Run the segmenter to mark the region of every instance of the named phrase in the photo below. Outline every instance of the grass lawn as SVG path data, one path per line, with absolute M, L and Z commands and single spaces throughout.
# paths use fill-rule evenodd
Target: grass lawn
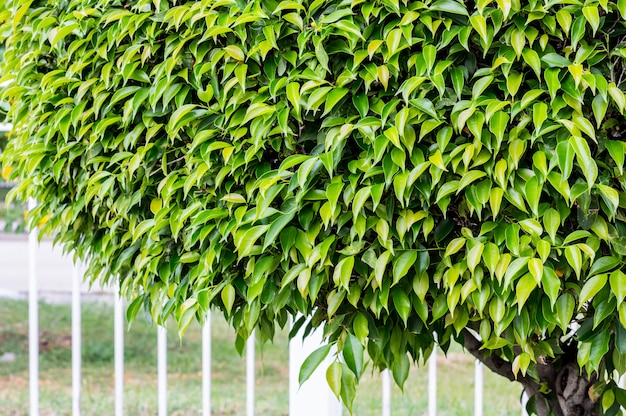
M 113 334 L 113 307 L 104 303 L 84 303 L 83 308 L 83 371 L 81 407 L 83 415 L 112 415 L 114 411 Z M 71 314 L 69 305 L 52 305 L 40 303 L 40 407 L 42 416 L 71 415 Z M 24 301 L 0 300 L 0 354 L 11 352 L 17 354 L 14 362 L 0 364 L 0 415 L 28 415 L 28 304 Z M 156 329 L 146 322 L 139 320 L 132 324 L 125 337 L 125 410 L 127 415 L 155 415 L 157 410 Z M 181 342 L 173 330 L 168 340 L 168 409 L 170 415 L 199 415 L 201 411 L 201 331 L 197 325 L 191 327 Z M 234 334 L 219 315 L 214 313 L 212 353 L 212 414 L 221 415 L 245 415 L 245 358 L 238 355 L 234 348 Z M 288 415 L 288 349 L 286 332 L 281 332 L 273 344 L 257 345 L 256 415 Z M 439 356 L 438 415 L 468 415 L 473 413 L 473 360 L 456 348 L 445 357 Z M 393 415 L 425 415 L 427 410 L 427 368 L 412 368 L 404 393 L 394 386 L 392 397 Z M 485 372 L 485 415 L 520 415 L 520 388 L 501 377 Z M 381 411 L 380 376 L 369 371 L 363 378 L 358 388 L 354 414 L 358 416 L 380 415 Z

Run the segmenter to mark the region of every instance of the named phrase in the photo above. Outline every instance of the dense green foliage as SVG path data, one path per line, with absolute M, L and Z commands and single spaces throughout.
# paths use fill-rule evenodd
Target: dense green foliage
M 9 0 L 4 15 L 7 50 L 2 70 L 13 84 L 4 95 L 13 102 L 9 117 L 17 128 L 2 159 L 20 182 L 13 196 L 39 200 L 31 220 L 38 223 L 51 214 L 43 229 L 88 260 L 92 278 L 120 280 L 123 292 L 135 299 L 128 312 L 132 318 L 143 304 L 159 322 L 172 313 L 182 329 L 213 305 L 223 310 L 244 340 L 255 326 L 268 338 L 298 312 L 324 326 L 330 341 L 337 344 L 345 359 L 328 368 L 330 386 L 350 405 L 362 366 L 363 345 L 376 365 L 391 368 L 396 381 L 402 386 L 411 361 L 429 356 L 436 338 L 445 350 L 453 338 L 478 340 L 483 348 L 526 383 L 536 380 L 537 390 L 549 398 L 554 383 L 540 374 L 539 366 L 563 366 L 570 357 L 595 380 L 591 398 L 610 415 L 626 402 L 626 393 L 610 380 L 626 371 L 626 275 L 622 269 L 626 248 L 624 152 L 626 1 L 458 1 L 218 0 L 185 1 L 167 0 Z M 305 374 L 328 349 L 323 349 L 305 365 Z

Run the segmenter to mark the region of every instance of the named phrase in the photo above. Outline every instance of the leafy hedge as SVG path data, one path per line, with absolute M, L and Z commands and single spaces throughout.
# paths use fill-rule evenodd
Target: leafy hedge
M 174 314 L 181 330 L 212 305 L 223 310 L 239 333 L 239 345 L 256 326 L 268 338 L 298 312 L 312 318 L 311 325 L 323 325 L 331 343 L 337 343 L 345 358 L 328 369 L 331 387 L 350 405 L 362 366 L 363 345 L 376 365 L 391 368 L 397 384 L 404 384 L 411 361 L 429 356 L 436 338 L 444 350 L 452 339 L 473 340 L 504 363 L 524 382 L 535 382 L 549 401 L 557 388 L 538 372 L 540 365 L 562 366 L 573 353 L 576 365 L 603 382 L 593 389 L 607 415 L 626 403 L 626 394 L 610 380 L 626 371 L 626 276 L 622 270 L 626 246 L 623 125 L 626 1 L 467 1 L 207 0 L 195 1 L 155 0 L 8 0 L 2 33 L 8 33 L 6 59 L 1 70 L 13 84 L 4 95 L 13 102 L 10 117 L 17 129 L 2 158 L 20 182 L 12 197 L 38 199 L 32 222 L 52 214 L 42 231 L 55 232 L 58 241 L 88 259 L 92 278 L 121 281 L 123 292 L 135 299 L 128 312 L 132 318 L 143 304 L 159 322 Z

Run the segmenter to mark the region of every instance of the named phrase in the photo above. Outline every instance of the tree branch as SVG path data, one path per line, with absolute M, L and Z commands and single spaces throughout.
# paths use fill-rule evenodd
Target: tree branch
M 480 350 L 481 344 L 467 329 L 463 329 L 462 334 L 464 338 L 464 347 L 476 358 L 492 371 L 506 378 L 511 381 L 522 381 L 524 378 L 516 378 L 513 372 L 511 363 L 510 363 L 495 355 L 487 355 L 482 351 Z

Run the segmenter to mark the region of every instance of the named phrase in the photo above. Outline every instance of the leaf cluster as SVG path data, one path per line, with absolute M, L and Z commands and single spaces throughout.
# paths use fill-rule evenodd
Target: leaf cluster
M 255 327 L 267 338 L 298 314 L 311 318 L 308 329 L 322 324 L 329 341 L 337 344 L 345 360 L 330 367 L 328 377 L 335 391 L 349 405 L 362 370 L 357 344 L 365 348 L 377 367 L 390 367 L 399 386 L 405 382 L 410 362 L 426 359 L 436 343 L 444 349 L 469 330 L 486 352 L 509 363 L 515 376 L 539 379 L 537 363 L 556 362 L 573 348 L 579 366 L 606 379 L 626 372 L 626 279 L 622 261 L 626 254 L 624 97 L 626 1 L 538 1 L 262 0 L 135 0 L 8 0 L 1 33 L 9 33 L 2 71 L 13 84 L 3 95 L 14 103 L 9 116 L 17 128 L 2 159 L 21 183 L 11 196 L 40 201 L 31 215 L 34 224 L 51 214 L 43 229 L 88 261 L 92 278 L 120 280 L 123 292 L 134 299 L 129 309 L 130 319 L 144 306 L 160 323 L 173 314 L 181 332 L 212 305 L 223 310 L 239 333 L 239 346 Z M 614 412 L 622 393 L 611 383 L 602 404 L 608 413 Z

